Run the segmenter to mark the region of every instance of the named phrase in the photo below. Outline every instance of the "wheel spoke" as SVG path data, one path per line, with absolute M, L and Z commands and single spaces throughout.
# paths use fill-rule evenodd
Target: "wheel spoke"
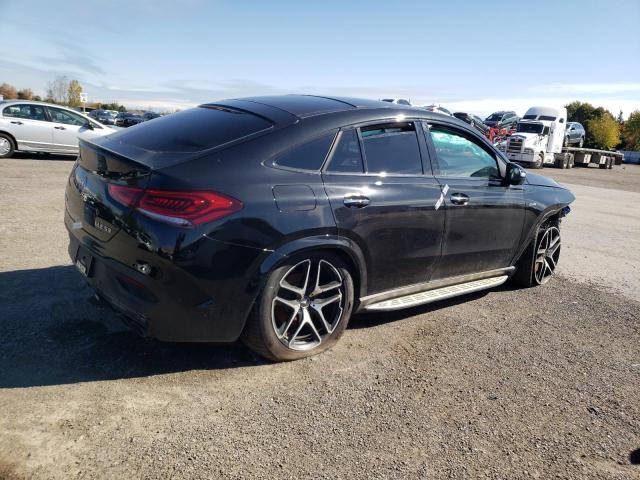
M 277 332 L 278 336 L 278 338 L 282 338 L 285 337 L 289 329 L 296 318 L 297 318 L 300 311 L 300 307 L 298 305 L 294 310 L 290 318 L 286 324 Z
M 341 300 L 343 294 L 339 293 L 336 295 L 332 296 L 325 299 L 316 299 L 314 302 L 315 306 L 320 307 L 318 308 L 323 308 L 328 305 L 336 302 L 337 301 Z
M 547 256 L 545 260 L 549 265 L 552 272 L 554 271 L 556 267 L 556 263 L 552 256 L 550 255 L 548 256 Z
M 310 260 L 306 260 L 299 263 L 289 270 L 285 276 L 280 282 L 280 286 L 285 289 L 297 294 L 298 296 L 303 297 L 306 291 L 309 279 L 311 264 Z M 295 286 L 289 283 L 286 279 L 289 274 L 297 269 L 301 264 L 306 264 L 305 266 L 306 268 L 304 286 L 300 287 Z
M 292 300 L 288 300 L 281 297 L 275 297 L 273 302 L 278 302 L 283 304 L 293 309 L 298 309 L 300 305 L 298 301 Z

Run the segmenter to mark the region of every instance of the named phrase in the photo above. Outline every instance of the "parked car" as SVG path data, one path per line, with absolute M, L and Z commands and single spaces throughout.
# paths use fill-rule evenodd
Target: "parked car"
M 583 146 L 586 133 L 583 126 L 577 122 L 567 122 L 565 132 L 563 145 L 565 146 L 576 145 L 577 143 L 578 148 L 582 148 Z
M 488 116 L 483 122 L 489 127 L 504 128 L 509 129 L 515 127 L 519 119 L 515 112 L 511 111 L 498 111 Z
M 510 279 L 525 287 L 544 284 L 552 277 L 560 256 L 560 222 L 574 198 L 571 192 L 547 177 L 531 174 L 507 160 L 479 132 L 458 119 L 381 101 L 296 95 L 227 100 L 206 104 L 100 138 L 81 141 L 81 151 L 66 186 L 65 224 L 69 233 L 71 259 L 102 300 L 122 313 L 131 327 L 161 340 L 227 342 L 240 338 L 259 354 L 274 360 L 292 360 L 319 353 L 337 343 L 353 312 L 391 311 L 496 286 Z
M 483 120 L 479 117 L 475 115 L 464 112 L 454 112 L 453 116 L 469 124 L 477 129 L 484 134 L 487 134 L 489 130 L 489 126 L 485 125 Z
M 401 98 L 388 98 L 384 99 L 381 99 L 382 101 L 399 105 L 411 106 L 411 104 L 409 100 Z
M 447 115 L 452 116 L 452 113 L 447 109 L 438 105 L 433 104 L 431 105 L 420 107 L 430 112 L 441 113 Z
M 119 127 L 129 127 L 141 123 L 145 121 L 143 117 L 127 112 L 119 112 L 115 119 L 115 125 Z
M 115 116 L 110 112 L 105 110 L 97 109 L 89 113 L 88 115 L 101 123 L 105 125 L 115 125 Z
M 89 138 L 108 135 L 114 130 L 85 115 L 68 108 L 56 105 L 39 102 L 20 100 L 13 100 L 0 102 L 0 158 L 7 158 L 12 156 L 15 151 L 29 151 L 68 154 L 78 154 L 78 138 Z
M 162 116 L 158 113 L 150 111 L 143 113 L 143 117 L 145 121 L 151 120 L 156 118 L 160 118 Z

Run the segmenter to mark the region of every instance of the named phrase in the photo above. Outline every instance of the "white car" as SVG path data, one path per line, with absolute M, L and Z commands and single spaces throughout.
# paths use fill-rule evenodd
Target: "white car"
M 420 107 L 428 111 L 438 113 L 444 114 L 449 116 L 453 116 L 453 114 L 447 109 L 438 105 L 433 104 L 431 105 L 427 105 Z
M 12 100 L 0 102 L 0 158 L 7 158 L 12 156 L 15 151 L 28 151 L 67 154 L 78 154 L 78 138 L 89 138 L 108 135 L 116 131 L 79 112 L 57 105 L 30 101 Z

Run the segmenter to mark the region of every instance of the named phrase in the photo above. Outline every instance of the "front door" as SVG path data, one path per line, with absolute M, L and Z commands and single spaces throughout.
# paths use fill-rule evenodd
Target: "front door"
M 78 135 L 83 128 L 84 130 L 87 122 L 83 117 L 72 112 L 63 109 L 52 107 L 47 107 L 53 123 L 53 140 L 55 151 L 74 153 L 78 152 Z
M 323 173 L 323 179 L 339 231 L 357 243 L 364 255 L 367 266 L 367 295 L 404 286 L 428 281 L 440 255 L 445 213 L 436 207 L 441 191 L 437 180 L 433 177 L 428 159 L 426 144 L 421 137 L 421 127 L 413 122 L 407 121 L 342 129 Z M 421 157 L 425 158 L 424 171 Z
M 423 129 L 432 142 L 436 155 L 434 166 L 436 176 L 445 192 L 443 209 L 446 215 L 446 222 L 442 255 L 432 279 L 438 279 L 488 271 L 510 266 L 514 254 L 521 237 L 524 219 L 524 197 L 522 186 L 508 186 L 503 182 L 499 165 L 494 150 L 474 134 L 455 126 L 442 123 L 432 123 Z

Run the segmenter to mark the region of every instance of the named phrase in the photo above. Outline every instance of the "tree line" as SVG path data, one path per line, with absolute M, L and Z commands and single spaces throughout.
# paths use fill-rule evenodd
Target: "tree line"
M 585 148 L 606 149 L 617 148 L 623 150 L 640 150 L 640 110 L 634 110 L 625 122 L 621 110 L 616 118 L 610 111 L 601 107 L 596 107 L 586 102 L 575 101 L 565 106 L 567 110 L 568 121 L 581 123 L 585 129 Z
M 0 84 L 0 94 L 5 100 L 14 99 L 40 101 L 67 106 L 74 108 L 82 105 L 81 96 L 83 92 L 83 88 L 79 81 L 75 79 L 70 80 L 65 76 L 58 76 L 52 81 L 48 82 L 45 97 L 37 95 L 29 88 L 24 88 L 19 90 L 13 85 L 6 83 Z M 125 107 L 117 102 L 106 103 L 96 102 L 89 102 L 87 106 L 108 110 L 127 111 Z

